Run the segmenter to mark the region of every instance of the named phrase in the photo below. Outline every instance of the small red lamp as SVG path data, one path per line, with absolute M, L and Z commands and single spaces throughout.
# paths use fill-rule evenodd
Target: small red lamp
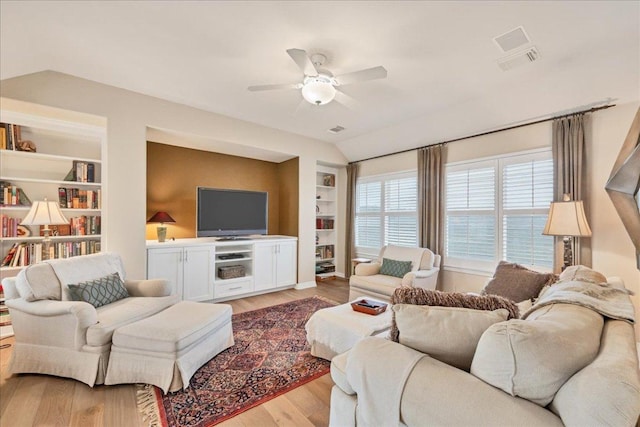
M 157 223 L 161 224 L 157 226 L 157 232 L 158 242 L 164 242 L 166 238 L 167 227 L 163 224 L 168 223 L 175 223 L 175 220 L 166 212 L 161 211 L 154 214 L 146 223 Z

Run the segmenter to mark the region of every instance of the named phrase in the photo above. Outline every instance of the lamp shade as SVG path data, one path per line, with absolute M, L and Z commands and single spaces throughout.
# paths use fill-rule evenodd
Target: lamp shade
M 565 201 L 561 202 L 551 202 L 548 218 L 542 234 L 544 235 L 565 236 L 589 237 L 592 233 L 587 221 L 582 201 Z
M 25 218 L 21 221 L 21 225 L 45 225 L 68 224 L 69 222 L 62 213 L 57 202 L 49 201 L 46 200 L 42 201 L 37 201 L 33 203 L 30 210 L 27 214 Z
M 175 223 L 175 221 L 167 212 L 161 211 L 156 213 L 146 222 L 149 223 Z

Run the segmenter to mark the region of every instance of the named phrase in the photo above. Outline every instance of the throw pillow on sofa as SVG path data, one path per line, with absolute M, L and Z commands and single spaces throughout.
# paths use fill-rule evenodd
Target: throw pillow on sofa
M 600 273 L 585 266 L 579 265 L 568 267 L 560 274 L 558 280 L 559 282 L 578 281 L 597 284 L 603 283 L 607 283 L 607 278 Z
M 409 287 L 400 287 L 395 289 L 391 297 L 391 304 L 405 304 L 435 306 L 452 307 L 458 307 L 479 310 L 487 310 L 491 311 L 499 309 L 506 309 L 509 314 L 508 319 L 518 318 L 519 314 L 518 308 L 514 302 L 502 297 L 493 295 L 471 295 L 462 293 L 446 292 L 421 288 Z M 399 342 L 399 334 L 394 313 L 393 312 L 390 338 L 394 341 Z
M 118 273 L 114 273 L 97 279 L 76 284 L 68 284 L 70 294 L 74 300 L 88 302 L 96 308 L 119 300 L 128 297 L 129 295 Z
M 493 277 L 484 288 L 481 293 L 483 295 L 498 295 L 509 299 L 517 303 L 530 299 L 537 298 L 540 292 L 546 285 L 550 285 L 556 281 L 557 277 L 554 273 L 540 273 L 526 268 L 518 264 L 500 261 L 496 269 Z
M 380 270 L 379 274 L 401 278 L 406 274 L 411 271 L 412 265 L 412 261 L 402 261 L 385 258 L 383 260 Z
M 478 341 L 486 329 L 493 324 L 507 320 L 509 313 L 505 308 L 492 311 L 468 309 L 456 307 L 422 306 L 407 304 L 395 304 L 393 308 L 399 334 L 399 343 L 427 354 L 434 358 L 457 368 L 469 371 Z
M 531 401 L 541 406 L 545 406 L 552 401 L 556 393 L 571 376 L 593 361 L 600 349 L 600 340 L 604 322 L 602 315 L 590 309 L 572 304 L 557 303 L 540 308 L 532 313 L 526 320 L 517 319 L 492 325 L 482 335 L 477 345 L 470 372 L 487 383 L 508 393 Z

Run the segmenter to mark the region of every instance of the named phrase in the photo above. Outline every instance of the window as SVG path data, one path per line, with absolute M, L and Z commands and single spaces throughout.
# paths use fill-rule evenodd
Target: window
M 392 174 L 358 179 L 356 190 L 355 232 L 356 246 L 359 252 L 375 254 L 381 247 L 388 244 L 418 247 L 417 194 L 417 176 L 415 171 L 411 172 Z
M 447 166 L 445 194 L 446 216 L 445 241 L 445 263 L 449 266 L 472 269 L 492 270 L 500 259 L 540 268 L 553 268 L 553 237 L 541 235 L 553 196 L 553 163 L 549 149 L 539 152 L 507 156 L 489 160 L 468 162 Z

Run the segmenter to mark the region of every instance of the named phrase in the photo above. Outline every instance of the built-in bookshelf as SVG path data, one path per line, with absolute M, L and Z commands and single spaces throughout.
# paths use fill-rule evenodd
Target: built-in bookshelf
M 336 269 L 335 259 L 336 239 L 336 221 L 337 205 L 336 184 L 337 172 L 334 168 L 318 165 L 316 175 L 316 224 L 315 269 L 317 278 L 322 279 L 335 277 Z
M 43 226 L 25 226 L 19 224 L 29 212 L 32 202 L 45 200 L 56 201 L 70 224 L 49 226 L 52 231 L 50 257 L 59 258 L 89 254 L 103 250 L 104 218 L 102 214 L 104 195 L 104 170 L 103 154 L 106 138 L 106 127 L 84 119 L 81 114 L 17 102 L 3 98 L 0 116 L 0 278 L 14 276 L 24 267 L 42 260 Z

